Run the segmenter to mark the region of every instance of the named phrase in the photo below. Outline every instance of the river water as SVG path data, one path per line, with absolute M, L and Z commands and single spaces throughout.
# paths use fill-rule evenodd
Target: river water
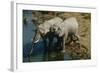
M 35 33 L 35 31 L 34 31 L 36 28 L 35 24 L 32 22 L 32 10 L 23 10 L 23 16 L 27 18 L 26 21 L 26 23 L 23 23 L 23 62 L 35 62 L 50 61 L 60 61 L 65 60 L 69 60 L 72 58 L 66 53 L 61 53 L 60 51 L 48 53 L 45 52 L 45 48 L 44 44 L 42 40 L 40 41 L 35 45 L 31 56 L 29 57 L 30 50 L 32 49 L 32 38 L 34 37 Z

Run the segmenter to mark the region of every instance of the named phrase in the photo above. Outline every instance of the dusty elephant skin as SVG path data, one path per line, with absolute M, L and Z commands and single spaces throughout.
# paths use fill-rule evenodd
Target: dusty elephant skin
M 29 57 L 25 58 L 27 57 L 24 57 L 23 62 L 29 62 L 52 61 L 70 60 L 81 60 L 91 59 L 91 41 L 91 30 L 90 32 L 91 26 L 91 14 L 89 13 L 70 12 L 62 12 L 44 11 L 38 11 L 26 10 L 26 12 L 31 12 L 30 16 L 28 17 L 29 16 L 23 16 L 23 23 L 26 29 L 30 25 L 29 22 L 30 21 L 32 23 L 33 27 L 32 26 L 33 32 L 30 34 L 33 34 L 33 37 L 29 38 L 32 39 L 31 47 L 29 47 L 29 48 L 25 46 L 25 50 L 29 50 L 27 54 L 28 54 Z M 31 15 L 32 17 L 30 20 L 29 18 Z M 25 61 L 28 59 L 26 58 L 29 58 L 29 61 Z M 35 25 L 36 27 L 36 28 L 34 27 Z M 32 33 L 35 32 L 35 34 Z M 27 15 L 27 13 L 25 14 Z M 23 37 L 25 37 L 24 35 Z M 25 52 L 24 54 L 26 54 Z

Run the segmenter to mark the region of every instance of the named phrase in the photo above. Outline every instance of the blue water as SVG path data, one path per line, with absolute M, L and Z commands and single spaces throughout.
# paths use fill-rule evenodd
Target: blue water
M 32 48 L 32 38 L 34 37 L 35 33 L 35 31 L 34 31 L 36 28 L 35 24 L 32 22 L 32 11 L 27 10 L 29 11 L 25 10 L 23 12 L 23 17 L 24 15 L 27 19 L 27 23 L 25 24 L 23 24 L 23 56 L 24 58 L 28 58 L 29 56 L 30 51 Z M 32 53 L 34 56 L 34 58 L 37 58 L 37 62 L 41 56 L 41 61 L 43 56 L 44 51 L 44 47 L 45 49 L 43 41 L 41 41 L 37 43 L 34 47 L 34 49 Z
M 35 32 L 34 31 L 36 28 L 34 24 L 33 22 L 32 24 L 32 11 L 24 11 L 23 14 L 24 12 L 23 16 L 26 17 L 27 17 L 27 23 L 25 24 L 23 24 L 23 45 L 25 45 L 31 42 L 31 41 L 34 36 Z
M 23 24 L 23 61 L 25 62 L 29 62 L 28 58 L 29 60 L 29 55 L 30 51 L 32 48 L 32 38 L 34 37 L 35 33 L 35 31 L 34 31 L 36 28 L 35 24 L 32 22 L 32 11 L 30 10 L 24 10 L 23 12 L 23 16 L 27 17 L 27 23 L 25 24 Z M 50 58 L 49 57 L 48 54 L 45 54 L 44 56 L 45 50 L 46 46 L 45 48 L 44 44 L 42 40 L 38 42 L 34 47 L 31 58 L 31 62 L 39 62 L 37 61 L 41 62 L 39 61 L 44 61 L 45 58 L 49 58 L 49 60 L 52 60 L 50 61 L 55 60 L 59 60 L 57 59 L 64 60 L 68 60 L 72 58 L 67 54 L 68 53 L 62 54 L 59 52 L 58 51 L 58 56 L 59 54 L 61 55 L 56 58 L 52 58 L 54 59 Z M 53 54 L 56 55 L 56 53 Z

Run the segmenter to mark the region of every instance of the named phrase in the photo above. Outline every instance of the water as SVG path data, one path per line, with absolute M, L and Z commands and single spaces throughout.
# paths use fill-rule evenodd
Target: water
M 25 24 L 23 24 L 23 45 L 25 45 L 31 42 L 32 41 L 32 37 L 34 37 L 35 32 L 34 31 L 36 28 L 34 24 L 32 22 L 32 11 L 25 11 L 27 10 L 23 11 L 23 16 L 27 18 L 26 21 L 28 22 Z
M 31 56 L 29 57 L 30 50 L 32 49 L 32 38 L 34 37 L 35 33 L 34 31 L 36 28 L 35 24 L 32 22 L 32 11 L 30 10 L 27 10 L 23 11 L 23 16 L 27 17 L 27 23 L 25 24 L 23 24 L 23 62 L 34 62 L 49 61 L 57 61 L 61 60 L 59 61 L 64 60 L 69 60 L 72 58 L 66 53 L 62 53 L 59 51 L 57 51 L 55 52 L 56 51 L 48 52 L 45 51 L 46 47 L 44 46 L 44 42 L 42 40 L 40 41 L 35 45 Z

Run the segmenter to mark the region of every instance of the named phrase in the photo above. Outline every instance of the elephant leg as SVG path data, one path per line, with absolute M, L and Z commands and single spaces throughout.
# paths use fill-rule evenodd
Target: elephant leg
M 53 39 L 50 39 L 49 37 L 49 46 L 48 47 L 50 52 L 52 49 L 52 45 Z
M 79 38 L 77 35 L 73 34 L 73 38 L 72 38 L 74 43 L 75 43 L 78 49 L 80 49 L 80 45 Z
M 66 49 L 65 44 L 68 37 L 68 32 L 67 32 L 62 36 L 63 38 L 62 44 L 63 50 L 62 52 L 64 52 L 62 53 L 66 52 L 65 47 Z
M 72 34 L 70 33 L 68 33 L 68 36 L 66 41 L 66 45 L 71 45 L 69 44 L 73 41 L 72 38 Z
M 57 43 L 56 43 L 58 50 L 62 50 L 61 47 L 62 49 L 62 44 L 63 38 L 61 37 L 57 37 Z

